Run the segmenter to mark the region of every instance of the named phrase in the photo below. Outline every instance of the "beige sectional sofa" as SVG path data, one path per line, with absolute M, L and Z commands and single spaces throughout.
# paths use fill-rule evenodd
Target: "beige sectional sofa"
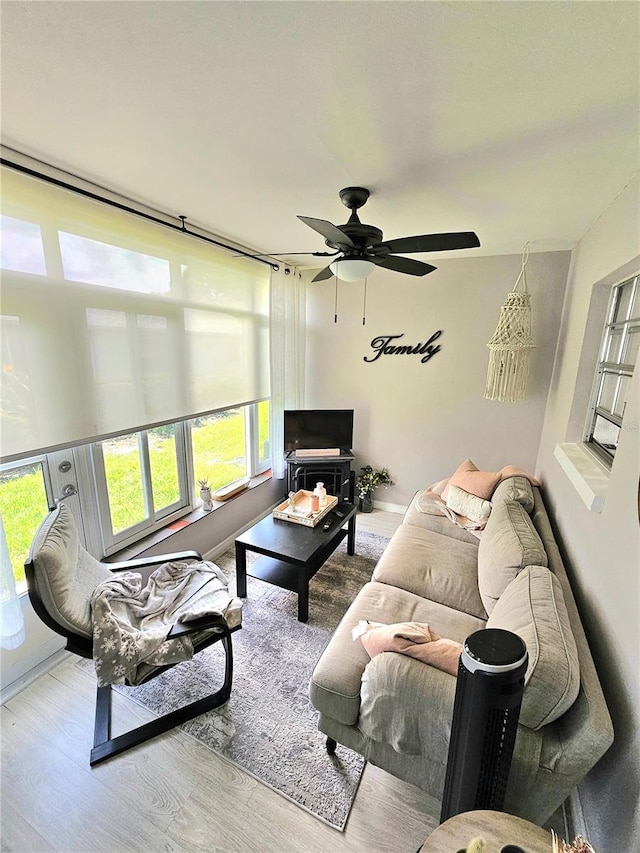
M 542 825 L 613 743 L 612 724 L 578 612 L 538 487 L 519 475 L 502 480 L 491 497 L 491 511 L 480 537 L 443 516 L 420 511 L 422 495 L 417 493 L 368 582 L 352 603 L 317 664 L 310 683 L 310 699 L 319 712 L 319 729 L 329 738 L 362 754 L 366 759 L 440 799 L 444 783 L 456 682 L 456 677 L 406 655 L 388 651 L 370 659 L 360 640 L 352 638 L 352 630 L 362 619 L 389 624 L 413 621 L 428 624 L 441 636 L 462 642 L 473 632 L 486 627 L 503 628 L 519 634 L 527 645 L 530 660 L 504 810 Z

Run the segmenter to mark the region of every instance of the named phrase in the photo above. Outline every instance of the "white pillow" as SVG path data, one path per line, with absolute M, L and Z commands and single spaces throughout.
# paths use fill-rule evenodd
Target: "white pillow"
M 491 502 L 483 499 L 449 483 L 446 501 L 447 507 L 456 513 L 479 523 L 486 522 L 490 514 L 492 507 Z

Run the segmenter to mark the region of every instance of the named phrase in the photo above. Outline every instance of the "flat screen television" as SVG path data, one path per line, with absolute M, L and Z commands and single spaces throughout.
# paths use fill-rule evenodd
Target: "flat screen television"
M 284 410 L 284 451 L 291 452 L 300 449 L 314 449 L 339 448 L 343 451 L 351 451 L 353 440 L 353 432 L 354 410 Z

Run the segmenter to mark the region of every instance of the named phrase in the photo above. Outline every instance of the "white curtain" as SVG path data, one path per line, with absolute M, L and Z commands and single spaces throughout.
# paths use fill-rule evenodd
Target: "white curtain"
M 3 391 L 1 417 L 2 455 L 6 459 L 190 417 L 213 410 L 269 397 L 269 265 L 245 258 L 153 222 L 4 167 L 2 171 L 2 315 L 0 321 L 3 374 Z
M 0 516 L 1 579 L 1 599 L 0 642 L 1 647 L 8 650 L 18 648 L 25 640 L 24 621 L 20 601 L 17 595 L 13 570 L 10 558 L 1 513 Z
M 298 409 L 303 407 L 304 394 L 305 352 L 305 304 L 306 286 L 299 272 L 292 268 L 285 267 L 271 273 L 270 296 L 270 356 L 271 378 L 270 437 L 273 476 L 281 480 L 285 475 L 283 413 L 285 409 Z

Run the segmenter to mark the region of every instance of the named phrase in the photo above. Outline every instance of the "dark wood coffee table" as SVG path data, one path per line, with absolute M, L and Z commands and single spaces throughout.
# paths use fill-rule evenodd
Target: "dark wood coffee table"
M 346 536 L 347 538 L 347 553 L 352 557 L 355 552 L 355 529 L 356 505 L 342 501 L 336 508 L 345 514 L 343 518 L 336 517 L 334 510 L 313 528 L 268 516 L 257 523 L 240 535 L 235 541 L 237 584 L 237 596 L 243 598 L 247 596 L 246 574 L 298 594 L 298 620 L 305 623 L 308 619 L 309 593 L 309 582 Z M 246 554 L 247 550 L 264 555 L 250 566 L 251 570 L 247 572 Z M 332 523 L 326 532 L 322 525 L 328 520 Z

